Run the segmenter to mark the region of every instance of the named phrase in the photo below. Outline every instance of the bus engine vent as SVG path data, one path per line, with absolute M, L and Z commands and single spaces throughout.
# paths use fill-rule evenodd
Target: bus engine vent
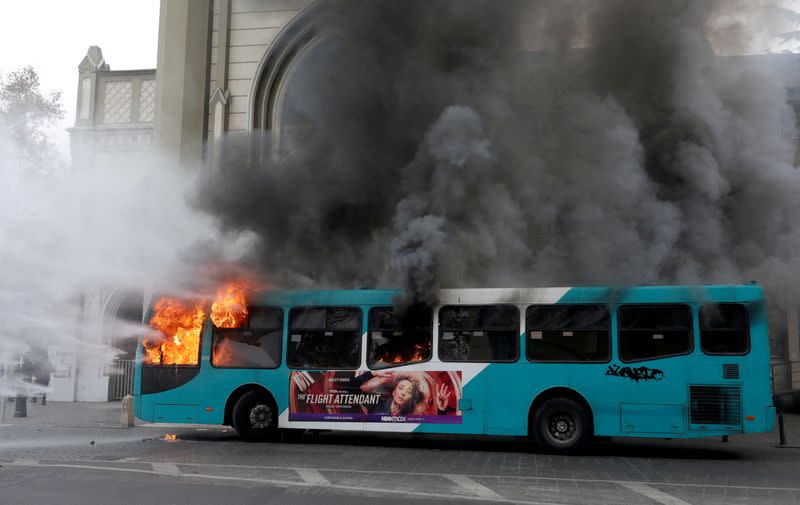
M 739 379 L 740 377 L 739 368 L 739 364 L 722 364 L 723 372 L 723 379 Z
M 740 391 L 739 387 L 721 386 L 690 386 L 690 424 L 713 425 L 741 425 L 741 408 Z

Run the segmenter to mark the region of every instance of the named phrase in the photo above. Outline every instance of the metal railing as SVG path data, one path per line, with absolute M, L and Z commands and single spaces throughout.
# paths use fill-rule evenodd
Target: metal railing
M 780 360 L 771 362 L 771 370 L 773 390 L 774 393 L 781 393 L 791 391 L 798 388 L 793 386 L 792 370 L 800 370 L 800 361 Z
M 122 400 L 127 394 L 133 394 L 134 378 L 135 360 L 115 360 L 109 378 L 109 401 Z

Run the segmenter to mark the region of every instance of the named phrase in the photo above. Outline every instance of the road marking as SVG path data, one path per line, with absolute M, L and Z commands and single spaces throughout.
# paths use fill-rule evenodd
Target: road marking
M 495 501 L 508 501 L 506 498 L 485 486 L 464 475 L 449 474 L 445 474 L 441 476 L 446 478 L 457 484 L 460 487 L 470 492 L 478 497 Z
M 472 501 L 497 501 L 478 496 L 456 496 L 452 494 L 436 493 L 417 491 L 344 485 L 336 485 L 330 484 L 331 488 L 364 493 L 389 494 L 424 497 L 429 498 L 451 499 L 455 498 Z M 193 478 L 211 480 L 249 482 L 280 487 L 319 487 L 306 482 L 276 480 L 246 477 L 223 476 L 217 475 L 179 473 L 175 477 L 186 478 Z M 52 467 L 70 469 L 80 469 L 117 472 L 125 472 L 158 475 L 159 473 L 153 470 L 146 470 L 131 468 L 107 467 L 92 465 L 78 465 L 55 463 L 38 463 L 38 467 Z M 502 502 L 523 505 L 565 505 L 551 502 L 512 500 L 503 499 Z M 211 466 L 223 466 L 221 465 L 207 465 Z M 154 466 L 158 463 L 150 463 Z
M 651 486 L 642 483 L 624 482 L 621 481 L 617 483 L 624 487 L 664 505 L 692 505 L 687 502 L 678 498 L 665 493 Z
M 26 466 L 35 466 L 39 464 L 38 460 L 34 459 L 24 458 L 18 458 L 13 461 L 14 466 L 15 465 Z
M 156 473 L 164 474 L 169 475 L 180 475 L 182 472 L 175 463 L 165 462 L 152 462 L 151 465 Z
M 650 481 L 623 481 L 607 479 L 576 478 L 493 474 L 464 474 L 468 477 L 489 478 L 524 480 L 538 480 L 573 483 L 575 482 L 619 484 L 626 483 L 665 486 L 729 489 L 748 489 L 772 491 L 800 491 L 800 487 L 780 486 L 737 485 L 723 484 L 672 482 Z M 419 472 L 413 472 L 382 470 L 368 470 L 333 468 L 316 468 L 316 471 L 373 474 L 382 474 L 406 476 L 443 476 L 443 474 Z M 285 470 L 285 467 L 277 466 L 219 464 L 201 463 L 181 463 L 185 466 L 237 468 Z M 96 460 L 84 460 L 88 462 L 96 462 Z
M 304 468 L 294 468 L 295 472 L 302 478 L 304 482 L 314 486 L 323 486 L 328 487 L 332 485 L 330 481 L 326 478 L 319 472 L 317 470 Z
M 800 487 L 783 486 L 738 485 L 702 483 L 642 481 L 623 481 L 607 479 L 573 478 L 559 477 L 487 474 L 480 475 L 466 474 L 465 477 L 510 478 L 521 481 L 534 480 L 574 483 L 578 482 L 593 483 L 608 483 L 623 486 L 635 485 L 648 486 L 672 486 L 698 488 L 731 489 L 790 492 L 800 492 Z M 34 459 L 19 458 L 10 463 L 22 466 L 46 466 L 144 473 L 154 474 L 154 471 L 113 467 L 98 467 L 97 464 L 108 463 L 120 463 L 120 460 L 69 460 L 72 464 L 56 462 L 41 464 Z M 312 470 L 336 473 L 361 473 L 412 476 L 443 476 L 443 474 L 378 470 L 367 470 L 332 468 L 317 468 Z M 283 466 L 215 464 L 210 463 L 180 463 L 187 467 L 269 469 L 286 470 Z M 255 479 L 260 482 L 292 485 L 309 486 L 306 482 L 288 481 L 272 481 Z M 192 476 L 197 474 L 180 473 L 181 476 Z M 145 460 L 138 463 L 150 464 L 154 463 Z M 514 503 L 538 503 L 536 502 L 521 502 L 510 500 Z M 335 488 L 348 487 L 334 484 Z M 218 476 L 210 475 L 207 478 L 218 478 Z M 683 501 L 673 502 L 683 504 L 688 502 Z M 73 463 L 89 463 L 82 465 L 77 465 Z M 472 498 L 466 495 L 465 499 Z

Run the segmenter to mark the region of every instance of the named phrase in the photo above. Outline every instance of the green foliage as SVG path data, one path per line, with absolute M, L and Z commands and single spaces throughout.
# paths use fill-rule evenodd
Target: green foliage
M 64 111 L 61 105 L 61 92 L 52 92 L 46 96 L 40 89 L 39 76 L 33 67 L 27 66 L 0 77 L 0 125 L 3 129 L 3 136 L 7 136 L 22 162 L 37 171 L 46 171 L 58 161 L 58 155 L 54 146 L 47 138 L 44 129 L 64 117 Z

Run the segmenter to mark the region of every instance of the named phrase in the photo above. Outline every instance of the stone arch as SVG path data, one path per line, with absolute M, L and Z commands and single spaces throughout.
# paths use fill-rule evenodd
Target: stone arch
M 102 310 L 103 321 L 122 321 L 134 324 L 141 324 L 144 312 L 144 295 L 141 291 L 116 290 L 108 297 Z M 118 357 L 121 359 L 134 359 L 138 337 L 114 335 L 112 330 L 109 334 L 104 327 L 103 331 L 105 343 L 120 350 L 123 354 Z
M 267 50 L 259 63 L 251 86 L 248 125 L 250 130 L 261 130 L 270 132 L 272 141 L 267 145 L 262 146 L 262 156 L 268 153 L 274 158 L 280 157 L 282 100 L 285 94 L 287 84 L 295 66 L 322 38 L 319 20 L 322 9 L 315 3 L 296 16 L 281 30 Z
M 113 359 L 103 364 L 103 375 L 108 377 L 107 390 L 107 401 L 121 400 L 125 395 L 133 393 L 134 368 L 133 364 L 135 359 L 138 342 L 138 336 L 129 333 L 120 335 L 115 330 L 117 321 L 126 322 L 132 324 L 142 324 L 145 307 L 144 302 L 144 293 L 140 291 L 126 290 L 119 289 L 112 292 L 105 298 L 101 307 L 102 321 L 102 339 L 104 344 L 114 348 L 120 353 Z

